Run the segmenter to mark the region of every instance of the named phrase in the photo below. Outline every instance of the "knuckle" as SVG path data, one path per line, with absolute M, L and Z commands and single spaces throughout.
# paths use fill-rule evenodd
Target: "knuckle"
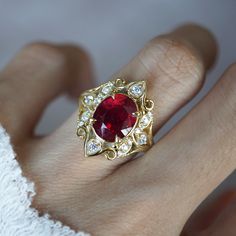
M 149 52 L 152 57 L 162 71 L 167 74 L 171 77 L 180 78 L 182 79 L 191 77 L 195 78 L 196 83 L 202 82 L 202 80 L 204 69 L 203 62 L 200 57 L 197 51 L 192 47 L 188 43 L 171 36 L 159 36 L 150 41 L 145 49 L 145 53 Z
M 151 43 L 154 43 L 154 47 L 156 43 L 156 46 L 163 52 L 163 56 L 167 57 L 168 59 L 168 56 L 175 56 L 176 54 L 182 56 L 182 58 L 185 62 L 189 61 L 193 64 L 197 64 L 201 63 L 200 60 L 199 56 L 195 50 L 188 44 L 182 40 L 169 36 L 161 36 L 152 40 Z
M 53 66 L 57 68 L 66 65 L 67 61 L 66 55 L 63 50 L 59 47 L 49 43 L 35 42 L 27 45 L 21 50 L 20 54 L 22 57 L 26 57 L 32 60 L 45 64 L 50 64 L 50 66 Z

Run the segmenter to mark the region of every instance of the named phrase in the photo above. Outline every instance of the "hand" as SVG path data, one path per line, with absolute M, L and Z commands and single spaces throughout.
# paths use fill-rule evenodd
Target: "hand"
M 37 137 L 34 133 L 34 129 L 47 104 L 58 95 L 65 92 L 77 97 L 81 91 L 93 86 L 90 59 L 82 49 L 69 45 L 57 46 L 49 44 L 35 43 L 22 49 L 0 74 L 0 121 L 10 134 L 24 174 L 36 184 L 37 195 L 33 204 L 42 212 L 48 212 L 54 217 L 75 228 L 85 230 L 95 235 L 179 235 L 187 220 L 199 204 L 236 168 L 236 121 L 235 117 L 236 97 L 236 66 L 232 65 L 224 74 L 212 91 L 180 122 L 142 157 L 134 160 L 124 159 L 109 161 L 102 157 L 84 158 L 82 141 L 76 137 L 75 133 L 77 116 L 76 112 L 60 127 L 49 135 L 44 137 Z M 216 55 L 216 44 L 211 34 L 199 26 L 189 25 L 177 29 L 173 32 L 156 38 L 149 42 L 132 61 L 112 77 L 120 76 L 132 80 L 146 79 L 148 88 L 148 97 L 155 101 L 154 118 L 154 134 L 158 131 L 173 114 L 190 100 L 199 90 L 204 81 L 204 75 L 214 62 Z M 235 230 L 235 224 L 229 224 L 230 228 Z

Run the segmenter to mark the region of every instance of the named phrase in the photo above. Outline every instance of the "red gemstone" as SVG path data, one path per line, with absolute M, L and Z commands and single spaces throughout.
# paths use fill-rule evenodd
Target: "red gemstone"
M 134 114 L 137 110 L 136 104 L 132 99 L 127 96 L 123 94 L 115 94 L 114 97 L 110 96 L 105 99 L 100 103 L 95 112 L 93 118 L 96 120 L 93 126 L 96 134 L 106 141 L 110 142 L 114 142 L 117 135 L 120 139 L 127 135 L 134 125 L 136 121 L 136 118 Z

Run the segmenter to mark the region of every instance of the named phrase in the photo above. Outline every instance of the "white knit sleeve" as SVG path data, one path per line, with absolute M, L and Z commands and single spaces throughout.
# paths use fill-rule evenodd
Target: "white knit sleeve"
M 34 188 L 34 184 L 22 176 L 22 171 L 18 163 L 15 158 L 15 154 L 10 143 L 10 139 L 3 128 L 0 125 L 0 236 L 88 236 L 90 235 L 82 232 L 76 232 L 68 227 L 63 225 L 61 222 L 52 220 L 49 215 L 40 216 L 37 210 L 31 207 L 32 200 L 35 194 Z

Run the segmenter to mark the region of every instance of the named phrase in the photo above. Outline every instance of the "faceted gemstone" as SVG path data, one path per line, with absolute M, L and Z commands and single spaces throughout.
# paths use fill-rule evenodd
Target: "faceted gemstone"
M 126 95 L 122 94 L 115 94 L 114 97 L 110 96 L 103 100 L 98 106 L 94 114 L 93 118 L 96 120 L 93 125 L 94 129 L 98 136 L 99 136 L 106 141 L 110 142 L 114 142 L 117 135 L 120 139 L 127 135 L 135 124 L 136 120 L 135 112 L 138 110 L 134 101 Z
M 153 116 L 151 112 L 147 112 L 147 114 L 146 114 L 140 119 L 139 123 L 139 127 L 142 128 L 146 128 L 150 123 L 153 119 Z
M 105 94 L 109 94 L 112 90 L 113 88 L 113 84 L 110 82 L 102 88 L 102 93 Z
M 101 144 L 98 140 L 94 139 L 92 139 L 88 141 L 87 146 L 87 154 L 89 155 L 93 155 L 97 153 L 101 150 Z
M 96 105 L 100 104 L 100 103 L 102 100 L 102 98 L 98 96 L 98 97 L 95 98 L 94 103 Z
M 78 128 L 83 126 L 84 124 L 84 122 L 83 121 L 79 121 L 78 120 L 77 125 Z
M 122 140 L 123 143 L 122 143 L 118 149 L 118 157 L 124 156 L 125 154 L 129 152 L 132 147 L 132 140 L 129 138 L 125 139 L 124 141 Z
M 86 95 L 84 98 L 84 103 L 87 105 L 91 105 L 93 103 L 94 97 L 91 95 Z
M 83 112 L 81 116 L 81 120 L 84 122 L 87 122 L 89 120 L 90 116 L 90 112 L 88 111 L 84 111 L 86 112 Z
M 138 83 L 133 85 L 129 88 L 129 90 L 130 94 L 136 98 L 140 97 L 144 92 L 144 88 L 142 83 Z
M 137 142 L 139 145 L 143 145 L 147 144 L 147 135 L 145 133 L 141 133 L 137 138 Z

